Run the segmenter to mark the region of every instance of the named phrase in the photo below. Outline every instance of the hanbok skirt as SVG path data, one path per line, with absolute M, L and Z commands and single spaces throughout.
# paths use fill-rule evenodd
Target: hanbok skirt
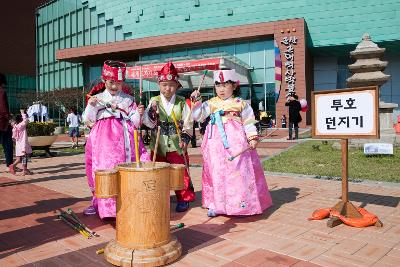
M 85 148 L 86 173 L 89 186 L 93 194 L 92 204 L 98 211 L 100 218 L 111 217 L 116 217 L 116 198 L 96 198 L 94 194 L 95 188 L 95 170 L 113 169 L 118 164 L 126 162 L 125 145 L 123 129 L 123 122 L 121 119 L 111 118 L 98 120 L 90 132 Z M 128 129 L 130 138 L 131 156 L 131 161 L 135 163 L 135 150 L 133 132 L 135 128 L 131 122 L 127 120 Z M 150 161 L 150 156 L 143 144 L 142 140 L 139 140 L 139 148 L 140 160 L 143 162 Z
M 233 120 L 228 120 L 224 125 L 225 132 L 227 136 L 229 146 L 228 150 L 224 148 L 221 136 L 215 124 L 209 124 L 206 129 L 202 144 L 202 151 L 204 160 L 203 164 L 202 181 L 202 197 L 203 207 L 213 209 L 217 214 L 236 215 L 249 215 L 260 214 L 266 209 L 272 205 L 272 200 L 267 185 L 263 169 L 258 155 L 256 150 L 249 150 L 243 153 L 230 162 L 229 158 L 248 147 L 247 139 L 241 123 Z M 210 138 L 208 132 L 212 132 Z

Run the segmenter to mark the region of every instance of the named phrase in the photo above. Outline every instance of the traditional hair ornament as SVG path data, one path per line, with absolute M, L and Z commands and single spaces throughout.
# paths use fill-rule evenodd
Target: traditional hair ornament
M 158 82 L 170 81 L 174 81 L 178 83 L 179 87 L 177 88 L 182 87 L 178 79 L 179 77 L 177 70 L 173 64 L 172 62 L 167 62 L 159 72 L 158 70 L 158 77 L 157 75 Z
M 239 82 L 236 72 L 233 68 L 232 70 L 220 70 L 214 71 L 214 82 L 223 83 L 229 81 L 230 81 L 234 82 L 238 84 Z
M 219 74 L 219 76 L 220 82 L 224 82 L 224 76 L 222 70 Z
M 123 80 L 124 78 L 123 77 L 121 68 L 118 68 L 118 80 Z
M 122 62 L 116 61 L 109 60 L 105 61 L 103 66 L 102 75 L 103 80 L 112 80 L 120 82 L 125 80 L 126 68 L 126 64 Z

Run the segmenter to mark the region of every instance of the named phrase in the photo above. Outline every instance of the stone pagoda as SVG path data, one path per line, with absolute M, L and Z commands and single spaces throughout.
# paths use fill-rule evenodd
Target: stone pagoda
M 381 61 L 380 59 L 383 55 L 385 48 L 379 48 L 378 45 L 371 41 L 370 36 L 366 33 L 362 36 L 362 40 L 357 46 L 355 50 L 350 52 L 350 56 L 356 60 L 356 62 L 348 66 L 353 75 L 347 79 L 347 84 L 349 87 L 353 87 L 372 86 L 376 85 L 380 86 L 390 79 L 390 75 L 385 74 L 382 72 L 386 67 L 388 63 L 387 61 Z
M 379 87 L 389 80 L 390 75 L 384 74 L 383 71 L 389 62 L 380 60 L 384 54 L 385 48 L 379 48 L 377 44 L 372 41 L 369 34 L 365 33 L 362 38 L 362 40 L 357 46 L 355 50 L 350 52 L 350 56 L 356 60 L 356 62 L 348 66 L 353 75 L 347 79 L 347 83 L 348 87 L 379 86 Z M 359 146 L 366 142 L 383 142 L 395 144 L 400 142 L 400 138 L 396 136 L 393 126 L 393 110 L 399 106 L 394 103 L 386 103 L 380 100 L 379 105 L 380 139 L 378 140 L 359 140 Z

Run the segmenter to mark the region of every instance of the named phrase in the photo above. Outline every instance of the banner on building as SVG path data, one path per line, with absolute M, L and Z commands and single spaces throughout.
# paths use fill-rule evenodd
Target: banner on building
M 277 102 L 279 98 L 280 94 L 282 78 L 282 63 L 279 46 L 278 45 L 276 40 L 274 40 L 274 44 L 275 64 L 275 102 Z
M 177 61 L 173 63 L 179 74 L 180 73 L 207 70 L 218 70 L 220 67 L 222 58 L 211 58 L 209 59 L 192 60 L 182 61 Z M 127 67 L 126 72 L 126 79 L 140 79 L 141 76 L 143 80 L 144 79 L 154 78 L 157 76 L 157 72 L 161 70 L 165 63 L 159 63 L 155 64 L 142 65 L 140 66 Z

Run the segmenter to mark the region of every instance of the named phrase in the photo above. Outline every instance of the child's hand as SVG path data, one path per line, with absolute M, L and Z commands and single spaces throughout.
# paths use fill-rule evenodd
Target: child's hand
M 140 116 L 142 116 L 144 113 L 144 105 L 140 104 L 137 106 L 137 110 Z
M 181 141 L 180 143 L 179 141 L 179 147 L 183 149 L 184 150 L 188 149 L 187 148 L 187 144 L 185 142 Z
M 201 95 L 199 90 L 194 90 L 196 91 L 193 91 L 190 97 L 190 99 L 194 102 L 196 102 L 198 98 L 199 100 L 200 96 Z
M 257 145 L 258 145 L 258 141 L 256 140 L 251 140 L 249 143 L 250 149 L 256 149 Z
M 151 107 L 156 113 L 158 110 L 158 106 L 156 101 L 154 101 L 151 103 Z
M 110 104 L 111 106 L 112 111 L 115 111 L 117 108 L 118 107 L 116 103 L 112 103 Z M 108 104 L 107 102 L 106 107 L 108 107 L 107 103 Z
M 98 102 L 98 100 L 96 96 L 91 96 L 88 101 L 88 105 L 89 104 L 94 107 Z

